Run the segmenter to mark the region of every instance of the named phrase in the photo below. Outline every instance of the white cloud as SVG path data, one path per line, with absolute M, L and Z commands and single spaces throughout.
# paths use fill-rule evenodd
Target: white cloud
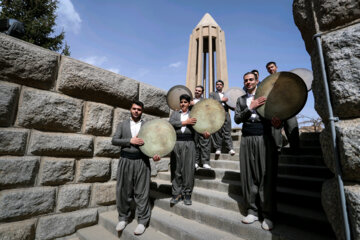
M 101 65 L 107 61 L 107 57 L 103 56 L 87 56 L 89 57 L 80 58 L 80 61 L 86 62 L 86 63 L 100 67 L 103 66 Z
M 65 32 L 67 32 L 71 31 L 76 34 L 79 33 L 81 27 L 81 23 L 82 21 L 79 14 L 75 9 L 71 1 L 72 0 L 59 0 L 57 11 L 57 26 L 63 28 Z
M 115 73 L 119 74 L 120 70 L 117 68 L 110 68 L 106 69 L 108 70 Z
M 182 62 L 180 61 L 177 62 L 169 64 L 169 67 L 172 68 L 179 68 L 182 64 Z

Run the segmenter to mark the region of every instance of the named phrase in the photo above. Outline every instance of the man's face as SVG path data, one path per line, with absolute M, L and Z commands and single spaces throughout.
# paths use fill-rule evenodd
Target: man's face
M 255 89 L 259 81 L 255 79 L 255 75 L 253 74 L 248 74 L 244 76 L 244 85 L 247 90 L 247 91 L 251 91 Z
M 180 107 L 182 111 L 182 112 L 186 112 L 188 110 L 190 103 L 191 102 L 189 102 L 185 99 L 181 99 L 180 102 Z
M 142 107 L 138 105 L 134 104 L 131 106 L 130 113 L 131 111 L 131 116 L 133 120 L 139 120 L 141 118 L 142 112 Z
M 195 98 L 200 98 L 203 93 L 202 88 L 198 87 L 196 88 L 195 89 Z
M 224 85 L 220 82 L 218 82 L 217 81 L 216 86 L 217 91 L 222 92 L 223 86 Z
M 277 66 L 275 64 L 271 64 L 267 66 L 267 71 L 271 74 L 273 74 L 277 72 Z

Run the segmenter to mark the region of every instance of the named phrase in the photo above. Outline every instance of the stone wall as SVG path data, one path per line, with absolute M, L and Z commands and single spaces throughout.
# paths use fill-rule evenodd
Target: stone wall
M 120 149 L 111 144 L 111 139 L 118 123 L 130 116 L 129 109 L 132 100 L 139 100 L 145 103 L 144 118 L 148 120 L 156 118 L 169 116 L 169 109 L 166 104 L 166 92 L 162 90 L 134 80 L 90 65 L 8 36 L 0 33 L 0 239 L 53 239 L 74 233 L 78 228 L 96 224 L 98 212 L 114 208 L 115 196 L 116 173 Z M 152 163 L 152 175 L 156 175 L 158 168 L 166 168 L 168 165 L 165 159 L 156 164 Z
M 333 156 L 334 150 L 331 143 L 331 137 L 325 99 L 318 53 L 316 47 L 315 42 L 312 38 L 315 33 L 322 33 L 321 39 L 334 116 L 339 117 L 340 121 L 335 123 L 337 142 L 342 170 L 352 239 L 360 240 L 360 0 L 293 0 L 293 13 L 295 22 L 299 29 L 304 40 L 306 48 L 311 57 L 314 79 L 312 86 L 315 99 L 315 108 L 325 123 L 325 128 L 320 137 L 325 163 L 335 173 L 335 161 Z M 345 239 L 338 192 L 337 181 L 333 179 L 324 183 L 322 191 L 322 200 L 325 211 L 338 239 Z

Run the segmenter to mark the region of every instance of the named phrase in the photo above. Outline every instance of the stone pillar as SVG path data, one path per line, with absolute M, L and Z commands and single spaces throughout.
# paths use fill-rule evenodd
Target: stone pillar
M 205 90 L 203 95 L 206 97 L 208 92 L 211 92 L 215 90 L 215 81 L 219 79 L 223 80 L 225 85 L 224 90 L 228 89 L 228 77 L 226 56 L 225 37 L 224 33 L 212 17 L 207 12 L 195 28 L 190 36 L 187 71 L 186 86 L 194 93 L 196 85 L 203 85 Z M 214 79 L 215 75 L 215 65 L 216 67 L 216 79 Z M 206 73 L 208 70 L 208 78 L 206 78 Z M 216 52 L 216 57 L 214 57 L 214 52 Z M 206 63 L 206 59 L 208 59 L 208 64 Z M 213 46 L 213 38 L 215 43 Z
M 337 0 L 293 0 L 293 13 L 295 22 L 301 33 L 305 43 L 306 49 L 311 57 L 314 79 L 312 84 L 315 100 L 315 108 L 325 124 L 325 128 L 321 134 L 320 138 L 325 164 L 335 173 L 335 166 L 328 122 L 328 114 L 324 100 L 324 87 L 322 82 L 320 64 L 315 42 L 311 37 L 316 33 L 322 33 L 321 39 L 330 91 L 330 96 L 334 115 L 341 120 L 335 123 L 339 156 L 342 169 L 346 199 L 352 238 L 356 240 L 360 240 L 360 112 L 360 2 L 356 0 L 341 1 Z M 322 194 L 322 201 L 324 209 L 338 239 L 345 239 L 337 182 L 334 178 L 323 183 Z

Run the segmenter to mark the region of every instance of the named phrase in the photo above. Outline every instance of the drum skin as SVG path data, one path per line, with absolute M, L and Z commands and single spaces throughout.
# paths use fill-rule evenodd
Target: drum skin
M 274 117 L 278 118 L 281 120 L 285 120 L 294 116 L 301 111 L 305 104 L 307 99 L 307 88 L 303 80 L 297 75 L 291 72 L 278 72 L 267 77 L 259 84 L 255 95 L 255 99 L 263 96 L 267 98 L 266 103 L 258 108 L 257 109 L 258 114 L 263 117 L 270 120 Z
M 242 96 L 246 93 L 242 88 L 236 87 L 232 87 L 228 89 L 227 89 L 224 94 L 225 95 L 223 96 L 228 98 L 228 101 L 226 103 L 228 106 L 234 109 L 236 108 L 236 104 L 238 97 Z
M 139 138 L 143 139 L 144 145 L 140 146 L 140 150 L 147 156 L 152 157 L 157 154 L 161 157 L 165 156 L 170 153 L 173 149 L 175 145 L 176 141 L 176 134 L 174 129 L 172 125 L 167 121 L 163 119 L 155 119 L 145 123 L 141 128 L 138 134 Z
M 173 110 L 180 110 L 180 99 L 179 99 L 182 94 L 186 94 L 190 96 L 191 100 L 192 98 L 192 92 L 186 86 L 180 85 L 176 85 L 169 90 L 167 94 L 167 103 L 169 107 Z
M 313 76 L 313 72 L 307 69 L 303 68 L 297 68 L 290 71 L 291 72 L 297 74 L 305 83 L 307 87 L 308 91 L 310 91 L 312 86 Z
M 192 109 L 190 113 L 190 118 L 196 118 L 197 120 L 196 124 L 193 127 L 195 131 L 202 134 L 206 131 L 211 134 L 217 132 L 223 125 L 225 121 L 225 111 L 222 105 L 217 101 L 213 99 L 205 99 L 195 104 Z

